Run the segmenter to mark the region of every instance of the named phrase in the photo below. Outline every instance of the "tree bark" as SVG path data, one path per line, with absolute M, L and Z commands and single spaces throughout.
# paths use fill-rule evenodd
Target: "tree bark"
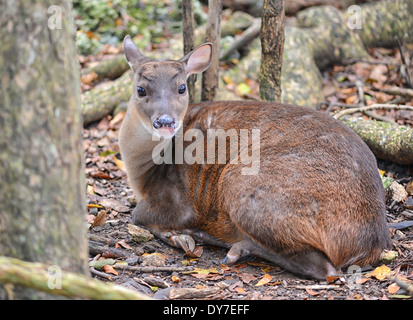
M 184 56 L 190 52 L 194 49 L 195 45 L 195 38 L 194 34 L 195 26 L 193 10 L 193 0 L 182 0 L 182 8 L 183 30 L 184 52 Z M 195 87 L 196 75 L 191 75 L 188 80 L 189 103 L 193 103 L 194 101 Z
M 201 100 L 205 100 L 210 101 L 214 100 L 216 96 L 218 88 L 219 70 L 219 62 L 220 40 L 221 34 L 220 29 L 220 25 L 222 6 L 222 0 L 209 0 L 208 3 L 209 10 L 208 15 L 208 20 L 206 30 L 206 42 L 212 42 L 212 59 L 211 64 L 207 70 L 203 74 L 202 83 L 202 87 Z
M 75 28 L 72 15 L 71 1 L 61 1 L 57 7 L 54 1 L 41 0 L 25 1 L 0 1 L 0 37 L 2 41 L 0 48 L 0 71 L 1 83 L 0 126 L 2 130 L 0 137 L 0 254 L 28 261 L 38 261 L 58 266 L 63 270 L 87 274 L 87 245 L 85 217 L 85 204 L 81 106 L 80 101 L 80 76 L 75 44 Z M 42 293 L 17 286 L 12 289 L 15 299 L 37 299 L 46 297 Z M 0 299 L 7 297 L 6 291 L 0 285 Z
M 264 0 L 263 11 L 260 35 L 261 45 L 261 62 L 259 78 L 260 92 L 260 96 L 261 100 L 279 102 L 281 97 L 281 74 L 282 60 L 284 45 L 284 27 L 285 17 L 283 0 Z

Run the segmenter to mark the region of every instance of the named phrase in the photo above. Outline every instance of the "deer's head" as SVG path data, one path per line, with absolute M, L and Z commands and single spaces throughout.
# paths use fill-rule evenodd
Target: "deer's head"
M 134 87 L 131 101 L 133 110 L 147 131 L 152 135 L 154 134 L 166 138 L 172 138 L 181 126 L 188 107 L 188 92 L 186 83 L 188 78 L 191 74 L 204 72 L 211 63 L 212 44 L 208 43 L 200 45 L 180 60 L 157 60 L 146 57 L 142 54 L 133 42 L 130 36 L 126 36 L 124 40 L 125 55 L 128 62 L 134 73 Z

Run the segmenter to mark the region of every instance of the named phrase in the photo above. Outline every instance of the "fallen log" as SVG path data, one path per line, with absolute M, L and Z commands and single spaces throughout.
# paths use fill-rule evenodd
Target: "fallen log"
M 0 256 L 0 283 L 7 284 L 9 283 L 35 289 L 52 294 L 72 298 L 77 298 L 97 300 L 148 300 L 152 298 L 135 291 L 130 290 L 121 286 L 94 280 L 82 275 L 64 271 L 54 268 L 55 273 L 50 273 L 50 267 L 44 264 L 28 262 L 8 257 Z
M 95 73 L 97 77 L 95 80 L 111 79 L 115 79 L 121 76 L 125 71 L 129 70 L 129 66 L 123 54 L 114 57 L 110 59 L 105 60 L 98 64 L 92 67 L 87 69 L 82 72 L 82 76 L 88 75 L 93 72 Z
M 115 107 L 121 103 L 130 99 L 133 81 L 133 71 L 127 71 L 119 78 L 113 81 L 106 83 L 104 83 L 86 92 L 82 96 L 83 118 L 84 125 L 87 125 L 102 118 L 113 111 Z
M 359 135 L 377 157 L 389 161 L 404 165 L 413 165 L 413 129 L 406 126 L 399 125 L 392 123 L 373 120 L 366 120 L 354 117 L 350 117 L 350 118 L 342 120 L 345 124 Z

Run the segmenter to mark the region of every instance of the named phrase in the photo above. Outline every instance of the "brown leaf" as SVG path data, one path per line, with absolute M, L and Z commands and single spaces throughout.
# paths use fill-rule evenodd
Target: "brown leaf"
M 126 249 L 128 249 L 132 250 L 133 248 L 126 243 L 125 239 L 122 240 L 116 243 L 115 248 L 122 247 Z
M 99 171 L 93 174 L 92 175 L 93 178 L 106 179 L 111 179 L 113 178 L 109 175 L 101 171 Z
M 88 85 L 92 83 L 92 82 L 98 78 L 98 76 L 93 70 L 92 72 L 85 74 L 81 76 L 81 82 Z
M 236 291 L 238 293 L 246 293 L 246 291 L 241 287 L 237 287 L 233 290 Z
M 400 288 L 396 283 L 392 283 L 390 286 L 389 284 L 388 291 L 390 294 L 395 294 Z
M 109 273 L 113 274 L 117 276 L 118 274 L 118 272 L 110 265 L 104 265 L 103 268 L 105 272 L 105 273 Z
M 352 95 L 350 96 L 345 99 L 345 103 L 347 104 L 351 104 L 350 105 L 358 103 L 358 95 Z
M 305 288 L 306 292 L 312 296 L 316 296 L 321 294 L 321 292 L 317 292 L 311 289 L 307 288 Z
M 185 252 L 185 256 L 192 258 L 197 258 L 201 257 L 201 256 L 203 252 L 203 248 L 202 246 L 198 246 L 193 250 L 195 251 L 189 251 Z
M 93 227 L 101 226 L 101 225 L 105 224 L 106 220 L 106 216 L 107 214 L 105 210 L 101 210 L 94 220 L 92 224 Z
M 240 274 L 239 275 L 239 276 L 243 282 L 247 284 L 251 282 L 252 280 L 253 282 L 256 278 L 253 274 L 249 273 L 242 273 Z

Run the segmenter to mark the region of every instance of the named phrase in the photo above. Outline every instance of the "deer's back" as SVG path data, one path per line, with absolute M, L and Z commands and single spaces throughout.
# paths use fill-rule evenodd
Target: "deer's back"
M 335 265 L 343 264 L 348 257 L 354 257 L 359 249 L 359 241 L 364 248 L 370 242 L 381 241 L 386 244 L 387 238 L 379 240 L 368 236 L 374 233 L 385 235 L 384 209 L 384 196 L 375 158 L 365 143 L 353 132 L 340 122 L 323 113 L 296 106 L 249 101 L 209 102 L 191 106 L 186 119 L 185 129 L 196 128 L 205 131 L 209 129 L 260 129 L 260 169 L 257 175 L 241 175 L 242 165 L 219 165 L 207 164 L 190 166 L 188 187 L 194 207 L 201 214 L 198 222 L 209 232 L 230 242 L 238 241 L 242 236 L 238 230 L 259 235 L 260 239 L 255 239 L 264 246 L 291 253 L 302 250 L 309 246 L 327 253 Z M 230 221 L 237 221 L 238 228 L 234 228 Z M 336 249 L 342 245 L 348 253 Z

